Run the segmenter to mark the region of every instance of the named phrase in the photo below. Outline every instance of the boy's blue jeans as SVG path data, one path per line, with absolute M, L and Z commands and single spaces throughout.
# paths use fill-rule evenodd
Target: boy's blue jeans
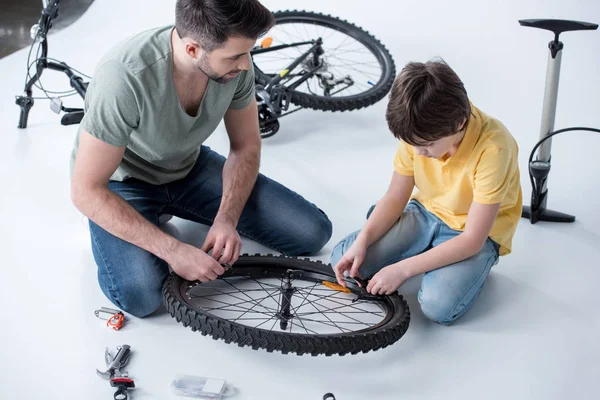
M 499 255 L 499 245 L 489 238 L 480 252 L 473 256 L 460 262 L 425 273 L 418 295 L 418 300 L 426 317 L 435 322 L 447 325 L 465 314 L 471 307 L 477 298 L 492 266 L 498 263 Z M 428 211 L 416 200 L 411 200 L 400 218 L 386 234 L 368 248 L 365 260 L 359 270 L 359 275 L 364 278 L 370 278 L 381 269 L 389 265 L 424 252 L 460 234 L 460 231 L 453 230 L 436 216 Z M 356 239 L 360 231 L 356 231 L 345 238 L 336 245 L 331 256 L 331 263 L 334 267 Z M 369 211 L 367 218 L 374 209 L 374 205 Z
M 240 234 L 286 255 L 306 255 L 318 252 L 331 239 L 332 225 L 325 213 L 296 193 L 259 173 L 257 181 L 241 215 L 237 228 Z M 162 300 L 161 290 L 169 271 L 166 262 L 143 249 L 114 236 L 90 220 L 90 230 L 93 254 L 97 264 L 99 285 L 106 296 L 119 308 L 135 316 L 142 317 L 148 315 L 160 307 Z M 151 223 L 159 225 L 159 215 L 168 214 L 211 226 L 219 208 L 222 194 L 222 172 L 225 158 L 203 145 L 197 163 L 185 179 L 164 185 L 154 185 L 131 179 L 124 182 L 110 181 L 109 189 L 124 199 Z

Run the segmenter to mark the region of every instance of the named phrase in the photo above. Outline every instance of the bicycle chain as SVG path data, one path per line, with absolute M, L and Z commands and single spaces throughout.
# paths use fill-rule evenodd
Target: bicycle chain
M 291 111 L 287 112 L 283 114 L 279 117 L 274 117 L 261 121 L 263 125 L 266 125 L 279 119 L 283 117 L 296 112 L 302 109 L 303 109 L 303 107 L 299 107 Z

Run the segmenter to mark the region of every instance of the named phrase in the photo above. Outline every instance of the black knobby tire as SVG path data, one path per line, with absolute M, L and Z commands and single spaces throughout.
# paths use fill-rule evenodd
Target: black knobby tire
M 291 102 L 301 107 L 327 111 L 346 111 L 360 109 L 374 104 L 387 95 L 391 88 L 396 75 L 395 65 L 391 55 L 387 49 L 381 42 L 368 32 L 349 22 L 330 15 L 305 11 L 291 11 L 287 10 L 275 12 L 276 25 L 280 24 L 297 22 L 310 23 L 319 25 L 334 29 L 354 38 L 372 52 L 379 62 L 382 69 L 382 75 L 379 81 L 369 90 L 356 95 L 335 97 L 329 97 L 305 93 L 298 91 L 292 91 Z M 269 79 L 255 63 L 255 70 L 258 81 L 264 85 Z
M 325 335 L 309 335 L 261 329 L 226 320 L 190 307 L 182 290 L 189 282 L 173 273 L 168 278 L 163 288 L 163 302 L 170 315 L 185 326 L 216 339 L 222 339 L 227 343 L 236 342 L 240 347 L 249 346 L 256 350 L 260 348 L 265 349 L 269 352 L 278 351 L 283 353 L 310 354 L 314 356 L 321 354 L 329 356 L 335 354 L 341 355 L 372 351 L 387 347 L 400 339 L 408 329 L 410 318 L 409 306 L 399 293 L 384 297 L 385 301 L 393 308 L 394 313 L 384 321 L 371 329 L 354 333 L 341 333 Z M 325 265 L 319 261 L 281 256 L 242 255 L 233 267 L 233 269 L 245 266 L 263 265 L 269 268 L 296 269 L 325 275 L 335 279 L 331 265 Z

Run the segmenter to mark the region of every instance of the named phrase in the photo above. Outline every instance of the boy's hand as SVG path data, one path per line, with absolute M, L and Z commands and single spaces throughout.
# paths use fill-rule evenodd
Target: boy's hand
M 334 270 L 338 283 L 344 287 L 346 287 L 344 280 L 344 272 L 350 271 L 349 276 L 352 278 L 357 275 L 360 267 L 365 258 L 368 245 L 359 238 L 356 239 L 356 240 L 346 252 L 338 263 L 334 268 Z
M 407 273 L 407 269 L 403 267 L 402 262 L 390 265 L 382 269 L 372 277 L 367 288 L 368 292 L 374 295 L 389 295 L 395 292 L 409 277 Z

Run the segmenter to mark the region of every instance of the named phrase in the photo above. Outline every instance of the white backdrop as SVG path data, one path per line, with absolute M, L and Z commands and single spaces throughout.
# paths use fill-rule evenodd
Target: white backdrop
M 554 139 L 549 207 L 577 215 L 577 222 L 569 225 L 539 224 L 532 226 L 524 219 L 516 234 L 514 253 L 495 267 L 476 306 L 460 323 L 448 328 L 426 322 L 415 299 L 419 279 L 410 280 L 400 291 L 407 296 L 413 316 L 408 334 L 392 347 L 366 355 L 316 358 L 255 351 L 207 338 L 184 328 L 165 314 L 142 320 L 132 319 L 122 332 L 110 332 L 93 314 L 93 309 L 109 305 L 97 286 L 86 222 L 69 200 L 68 161 L 76 127 L 62 127 L 45 100 L 35 101 L 26 131 L 16 129 L 19 112 L 13 97 L 22 91 L 28 48 L 0 60 L 0 183 L 0 237 L 2 260 L 0 386 L 3 398 L 44 399 L 110 399 L 114 390 L 93 371 L 103 366 L 103 348 L 128 343 L 135 351 L 128 369 L 138 385 L 132 399 L 169 399 L 168 382 L 179 373 L 225 378 L 240 389 L 239 399 L 321 399 L 325 392 L 334 392 L 338 400 L 443 398 L 534 399 L 595 398 L 597 390 L 600 319 L 597 309 L 599 295 L 600 218 L 596 206 L 600 190 L 598 155 L 600 136 L 590 133 L 563 134 Z M 452 1 L 304 1 L 300 4 L 286 1 L 263 1 L 272 10 L 301 8 L 340 16 L 374 33 L 392 52 L 398 70 L 407 62 L 441 56 L 460 74 L 475 105 L 503 121 L 519 142 L 524 200 L 531 195 L 525 161 L 538 137 L 550 33 L 518 25 L 518 18 L 564 18 L 600 23 L 600 5 L 597 1 L 507 0 L 502 2 Z M 281 132 L 264 142 L 261 171 L 298 191 L 325 210 L 334 223 L 334 237 L 316 258 L 327 261 L 334 243 L 363 224 L 366 210 L 387 189 L 397 142 L 386 129 L 385 99 L 372 107 L 351 113 L 300 112 L 281 120 Z M 172 23 L 174 1 L 97 0 L 75 24 L 50 36 L 50 56 L 91 74 L 97 61 L 117 41 L 140 30 Z M 556 128 L 575 126 L 600 127 L 599 106 L 600 31 L 565 33 Z M 178 219 L 173 225 L 181 239 L 200 244 L 207 229 Z M 46 89 L 69 90 L 66 76 L 47 71 L 42 78 Z M 207 144 L 225 153 L 227 142 L 222 125 Z M 267 251 L 254 243 L 245 242 L 244 251 Z M 67 106 L 80 106 L 80 99 L 64 100 Z

